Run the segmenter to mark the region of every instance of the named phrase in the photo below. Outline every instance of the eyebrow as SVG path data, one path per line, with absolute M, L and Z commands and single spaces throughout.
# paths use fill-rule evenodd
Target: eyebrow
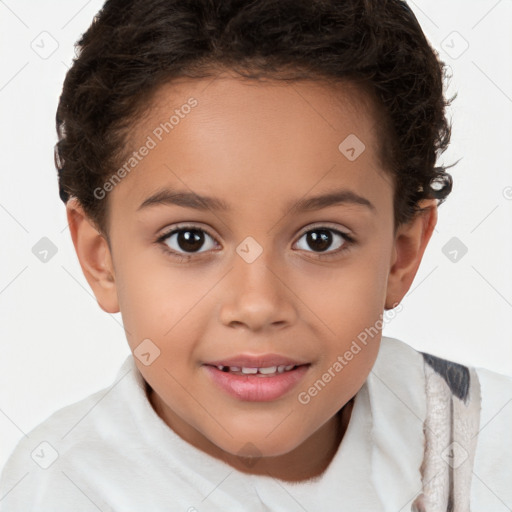
M 200 195 L 196 193 L 165 188 L 156 192 L 143 201 L 136 211 L 139 211 L 155 205 L 174 205 L 203 211 L 207 210 L 220 211 L 231 211 L 229 204 L 220 199 L 208 196 Z M 299 213 L 318 210 L 331 206 L 348 204 L 365 206 L 374 213 L 377 209 L 368 199 L 363 197 L 348 189 L 340 189 L 321 195 L 306 198 L 302 198 L 295 202 L 289 202 L 285 208 L 285 211 L 291 211 L 295 213 Z
M 156 192 L 143 201 L 137 210 L 139 211 L 148 207 L 156 205 L 173 205 L 200 210 L 216 210 L 229 211 L 230 209 L 229 205 L 223 201 L 219 199 L 207 196 L 204 196 L 191 192 L 169 189 L 165 188 Z

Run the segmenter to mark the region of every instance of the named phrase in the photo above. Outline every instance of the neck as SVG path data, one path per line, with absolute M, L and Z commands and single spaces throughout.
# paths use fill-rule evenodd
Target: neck
M 344 407 L 309 438 L 291 452 L 275 457 L 262 457 L 251 463 L 231 454 L 224 454 L 223 460 L 241 472 L 272 477 L 278 479 L 291 482 L 298 482 L 318 478 L 328 467 L 336 453 L 347 429 L 351 414 L 353 403 L 353 398 Z
M 225 451 L 207 439 L 200 432 L 190 433 L 190 427 L 185 429 L 189 435 L 184 436 L 179 424 L 180 420 L 173 415 L 146 382 L 146 392 L 149 400 L 154 410 L 170 428 L 186 441 L 209 455 L 221 460 L 241 472 L 249 474 L 267 476 L 290 482 L 297 482 L 317 478 L 325 471 L 334 457 L 345 434 L 351 415 L 353 404 L 353 398 L 320 428 L 300 445 L 293 450 L 285 454 L 271 457 L 243 458 Z

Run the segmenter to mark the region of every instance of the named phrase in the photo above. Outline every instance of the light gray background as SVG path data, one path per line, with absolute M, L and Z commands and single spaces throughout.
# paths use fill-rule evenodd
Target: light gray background
M 0 468 L 18 440 L 54 411 L 110 384 L 129 351 L 119 314 L 110 315 L 101 311 L 81 272 L 67 228 L 64 205 L 59 198 L 53 158 L 55 112 L 64 76 L 74 54 L 74 44 L 103 3 L 99 0 L 35 1 L 0 0 L 0 105 L 1 155 L 0 220 L 2 240 L 0 283 Z M 512 375 L 512 103 L 512 0 L 419 0 L 409 2 L 431 43 L 454 72 L 448 94 L 459 93 L 449 113 L 453 119 L 452 145 L 439 162 L 450 163 L 464 157 L 451 171 L 456 185 L 450 197 L 440 208 L 438 224 L 412 288 L 402 303 L 404 309 L 384 329 L 384 335 L 396 337 L 415 347 L 446 358 Z M 43 263 L 31 250 L 45 236 L 56 246 L 56 254 Z M 460 251 L 454 243 L 468 247 L 465 255 Z

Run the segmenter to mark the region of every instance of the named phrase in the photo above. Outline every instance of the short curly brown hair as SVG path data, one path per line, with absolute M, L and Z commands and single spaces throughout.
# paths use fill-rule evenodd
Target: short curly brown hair
M 370 94 L 383 113 L 379 154 L 385 169 L 394 178 L 394 228 L 411 219 L 419 209 L 419 200 L 435 197 L 441 204 L 452 189 L 452 179 L 444 167 L 436 167 L 436 160 L 449 144 L 451 127 L 446 118 L 445 109 L 456 95 L 447 101 L 442 93 L 445 65 L 427 41 L 416 18 L 405 2 L 401 0 L 108 0 L 76 45 L 76 57 L 66 76 L 56 115 L 58 141 L 55 147 L 55 164 L 58 170 L 60 198 L 66 203 L 70 196 L 76 197 L 89 217 L 105 235 L 108 231 L 108 201 L 97 198 L 94 191 L 101 187 L 122 161 L 127 150 L 130 127 L 149 105 L 150 99 L 159 87 L 179 77 L 202 78 L 230 70 L 249 78 L 268 77 L 283 80 L 317 79 L 332 83 L 348 81 Z

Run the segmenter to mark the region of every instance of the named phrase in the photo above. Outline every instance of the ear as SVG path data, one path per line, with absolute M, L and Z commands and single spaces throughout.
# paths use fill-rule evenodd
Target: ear
M 414 279 L 422 259 L 425 250 L 437 222 L 437 199 L 429 199 L 421 201 L 419 206 L 425 209 L 420 212 L 409 222 L 398 227 L 395 238 L 390 271 L 388 278 L 385 309 L 392 309 L 398 305 L 409 289 Z
M 72 239 L 84 276 L 92 289 L 99 305 L 105 312 L 112 313 L 119 312 L 119 308 L 113 263 L 110 250 L 105 236 L 98 231 L 94 224 L 85 213 L 82 207 L 76 198 L 72 197 L 68 201 L 66 205 L 68 223 Z

